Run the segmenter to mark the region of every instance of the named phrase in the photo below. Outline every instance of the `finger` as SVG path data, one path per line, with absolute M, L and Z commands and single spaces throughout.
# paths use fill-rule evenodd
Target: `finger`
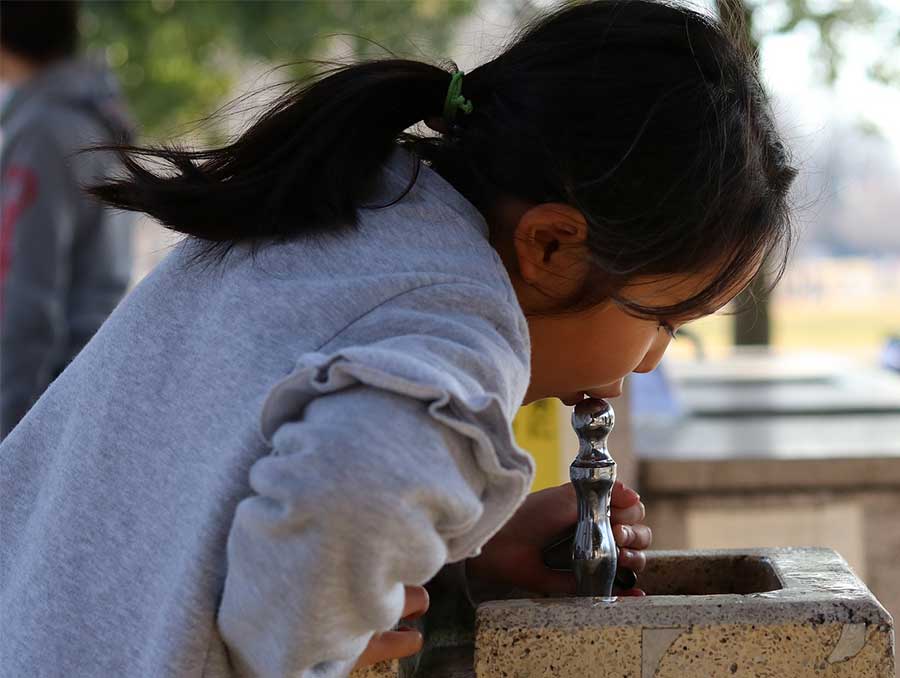
M 577 521 L 578 515 L 577 496 L 573 482 L 565 483 L 530 494 L 523 509 L 534 516 L 533 525 L 538 527 L 540 531 L 531 533 L 529 537 L 541 542 L 572 528 Z M 616 481 L 613 488 L 610 505 L 612 521 L 636 523 L 642 521 L 645 511 L 638 494 L 626 486 L 620 481 Z M 620 517 L 619 510 L 632 510 Z
M 403 616 L 400 621 L 411 621 L 420 618 L 425 612 L 425 610 L 420 610 L 411 614 Z
M 615 541 L 618 546 L 623 548 L 629 546 L 634 537 L 633 526 L 628 524 L 619 524 L 612 525 Z
M 430 602 L 429 594 L 424 587 L 415 585 L 405 585 L 405 595 L 404 606 L 401 618 L 406 619 L 416 619 L 428 610 Z
M 643 522 L 646 516 L 645 508 L 643 502 L 640 501 L 626 508 L 620 508 L 612 507 L 610 513 L 610 517 L 613 524 L 617 523 L 634 524 Z
M 618 563 L 622 566 L 626 567 L 637 573 L 642 572 L 646 567 L 646 554 L 642 551 L 637 551 L 623 548 L 619 550 Z
M 385 660 L 409 656 L 419 651 L 423 645 L 423 637 L 418 631 L 414 630 L 406 631 L 389 631 L 375 634 L 366 649 L 366 659 L 374 663 Z
M 630 525 L 633 533 L 633 537 L 629 546 L 632 550 L 645 550 L 651 545 L 652 539 L 652 531 L 650 527 L 644 524 Z
M 649 526 L 641 524 L 630 525 L 622 524 L 617 524 L 613 526 L 613 531 L 616 543 L 621 547 L 627 547 L 635 550 L 639 550 L 648 548 L 652 540 L 652 532 Z
M 573 483 L 566 482 L 557 486 L 547 488 L 529 495 L 529 499 L 535 509 L 568 506 L 575 510 L 573 517 L 577 519 L 577 495 Z M 640 495 L 631 488 L 625 485 L 620 481 L 615 481 L 611 496 L 611 505 L 620 508 L 626 508 L 635 504 L 640 500 Z
M 629 487 L 625 485 L 620 481 L 616 481 L 613 487 L 611 499 L 611 506 L 621 508 L 626 508 L 638 502 L 640 498 L 639 494 Z

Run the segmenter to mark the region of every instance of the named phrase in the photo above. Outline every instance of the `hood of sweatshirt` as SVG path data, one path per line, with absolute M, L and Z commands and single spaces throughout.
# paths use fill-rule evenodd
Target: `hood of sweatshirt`
M 0 125 L 8 131 L 33 118 L 48 115 L 56 116 L 69 110 L 74 114 L 87 114 L 99 122 L 114 137 L 132 139 L 135 131 L 135 125 L 123 99 L 117 79 L 107 66 L 94 56 L 77 56 L 56 61 L 28 80 L 14 87 L 8 92 L 0 116 Z

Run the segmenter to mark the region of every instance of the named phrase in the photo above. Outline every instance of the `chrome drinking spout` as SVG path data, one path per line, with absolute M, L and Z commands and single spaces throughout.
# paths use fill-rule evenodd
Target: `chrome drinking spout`
M 576 492 L 578 504 L 578 519 L 572 546 L 572 560 L 576 583 L 577 595 L 611 597 L 617 569 L 617 550 L 610 521 L 610 506 L 612 490 L 616 479 L 616 463 L 610 455 L 607 446 L 607 439 L 614 426 L 615 421 L 613 407 L 604 399 L 588 398 L 576 404 L 572 417 L 572 425 L 579 438 L 578 454 L 570 466 L 570 478 Z

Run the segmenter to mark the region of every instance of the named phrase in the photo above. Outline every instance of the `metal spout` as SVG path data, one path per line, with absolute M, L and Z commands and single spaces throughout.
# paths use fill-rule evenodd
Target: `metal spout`
M 572 550 L 572 559 L 577 595 L 611 597 L 616 574 L 617 550 L 610 522 L 610 503 L 612 490 L 616 479 L 616 465 L 607 448 L 607 439 L 615 423 L 613 407 L 604 399 L 586 399 L 576 405 L 572 417 L 572 424 L 579 439 L 578 454 L 570 466 L 570 478 L 575 488 L 578 502 L 578 517 Z

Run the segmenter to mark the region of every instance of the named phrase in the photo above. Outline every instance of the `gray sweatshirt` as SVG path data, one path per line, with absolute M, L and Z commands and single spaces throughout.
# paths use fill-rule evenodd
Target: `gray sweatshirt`
M 92 183 L 108 173 L 114 162 L 109 153 L 72 155 L 80 146 L 132 136 L 133 129 L 112 74 L 84 58 L 69 58 L 56 62 L 13 90 L 0 113 L 0 439 L 10 431 L 47 386 L 95 332 L 126 291 L 131 271 L 131 227 L 134 215 L 105 208 L 80 191 L 78 183 Z
M 59 676 L 334 678 L 346 676 L 374 632 L 392 629 L 403 611 L 404 584 L 423 585 L 448 564 L 474 556 L 524 501 L 534 475 L 533 461 L 514 441 L 511 423 L 530 382 L 530 343 L 527 325 L 504 266 L 488 240 L 488 226 L 473 205 L 422 162 L 419 177 L 411 192 L 393 207 L 360 211 L 361 230 L 334 239 L 269 245 L 252 258 L 247 248 L 238 246 L 220 267 L 189 264 L 195 241 L 184 240 L 126 298 L 0 447 L 0 676 Z M 375 186 L 377 205 L 396 199 L 412 175 L 414 156 L 396 147 Z

